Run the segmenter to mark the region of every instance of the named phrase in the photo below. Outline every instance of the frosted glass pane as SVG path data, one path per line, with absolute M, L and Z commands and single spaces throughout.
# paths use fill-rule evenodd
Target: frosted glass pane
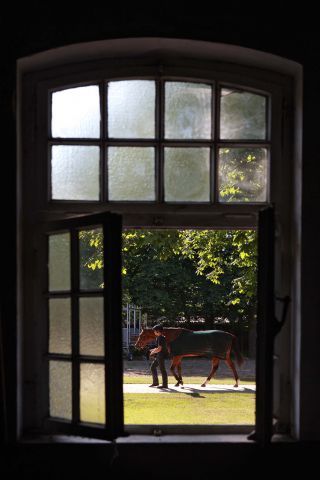
M 89 298 L 80 298 L 79 301 L 80 329 L 80 354 L 85 355 L 93 355 L 100 356 L 104 355 L 104 326 L 103 297 L 91 297 Z
M 219 179 L 219 200 L 222 202 L 265 202 L 267 199 L 267 150 L 264 148 L 224 148 L 219 151 L 218 173 Z
M 84 290 L 91 289 L 103 289 L 103 232 L 101 228 L 90 230 L 84 230 L 79 232 L 79 257 L 80 285 L 80 289 Z
M 71 302 L 70 298 L 56 298 L 54 299 L 49 299 L 49 352 L 54 353 L 71 354 Z
M 155 82 L 147 80 L 127 80 L 123 81 L 109 82 L 108 87 L 108 135 L 112 138 L 155 138 Z
M 99 181 L 100 174 L 99 169 L 100 162 L 99 147 L 93 146 L 60 145 L 52 147 L 51 168 L 51 179 L 52 199 L 71 200 L 99 200 L 99 194 L 100 190 Z
M 63 138 L 100 138 L 100 111 L 99 86 L 86 86 L 63 90 L 52 94 L 52 136 Z
M 49 235 L 49 291 L 57 291 L 70 290 L 71 286 L 70 267 L 70 233 L 65 233 L 61 234 Z
M 110 147 L 108 150 L 108 178 L 109 200 L 151 201 L 155 199 L 155 171 L 154 148 L 150 147 Z
M 166 82 L 165 87 L 165 138 L 170 139 L 211 139 L 211 112 L 212 90 L 210 85 L 198 83 L 170 82 Z
M 49 361 L 49 394 L 50 398 L 49 405 L 50 416 L 72 420 L 72 389 L 71 362 L 59 361 Z
M 221 96 L 220 131 L 220 139 L 266 139 L 266 97 L 242 91 L 236 91 L 229 89 L 221 89 Z
M 80 367 L 80 420 L 86 422 L 90 422 L 104 424 L 106 419 L 105 404 L 105 372 L 104 365 L 98 364 L 82 363 Z
M 164 184 L 165 190 L 165 201 L 202 202 L 208 202 L 210 199 L 210 148 L 165 148 L 165 168 L 164 172 L 165 176 Z

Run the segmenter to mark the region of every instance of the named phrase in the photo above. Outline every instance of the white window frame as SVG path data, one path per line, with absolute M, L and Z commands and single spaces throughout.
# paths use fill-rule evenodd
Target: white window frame
M 28 279 L 36 267 L 38 246 L 34 241 L 33 230 L 40 222 L 66 218 L 73 215 L 110 210 L 122 214 L 124 227 L 256 228 L 257 214 L 262 204 L 175 205 L 171 204 L 152 205 L 131 203 L 104 204 L 80 202 L 46 202 L 47 172 L 40 166 L 48 161 L 44 157 L 47 147 L 49 121 L 42 118 L 48 99 L 48 89 L 62 86 L 89 83 L 96 78 L 115 78 L 151 76 L 158 75 L 202 80 L 211 79 L 257 91 L 268 92 L 272 99 L 271 124 L 271 140 L 270 201 L 276 205 L 276 292 L 278 296 L 290 295 L 292 300 L 289 318 L 275 345 L 275 398 L 274 409 L 279 431 L 285 430 L 295 437 L 299 437 L 299 388 L 295 374 L 300 364 L 299 352 L 300 312 L 299 284 L 300 280 L 300 256 L 291 254 L 300 242 L 301 192 L 301 139 L 298 134 L 299 121 L 299 89 L 301 85 L 301 69 L 298 64 L 270 55 L 238 47 L 186 40 L 159 39 L 153 38 L 112 40 L 65 47 L 18 60 L 18 235 L 19 257 L 18 277 L 19 281 L 18 317 L 19 325 L 24 330 L 24 338 L 18 340 L 21 346 L 18 376 L 19 398 L 18 404 L 19 436 L 30 426 L 41 429 L 46 393 L 34 380 L 39 374 L 45 340 L 40 330 L 37 340 L 32 332 L 40 325 L 40 319 L 32 312 L 37 299 Z M 31 188 L 34 184 L 43 186 L 43 190 Z M 38 401 L 38 408 L 34 408 L 34 401 Z

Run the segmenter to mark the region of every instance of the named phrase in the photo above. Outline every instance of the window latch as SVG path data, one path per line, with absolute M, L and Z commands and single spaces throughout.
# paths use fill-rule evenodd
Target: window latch
M 282 302 L 283 305 L 281 318 L 279 321 L 275 316 L 274 320 L 273 331 L 274 338 L 280 332 L 287 318 L 287 316 L 289 304 L 291 300 L 290 296 L 286 295 L 288 296 L 280 297 L 276 297 L 276 300 Z

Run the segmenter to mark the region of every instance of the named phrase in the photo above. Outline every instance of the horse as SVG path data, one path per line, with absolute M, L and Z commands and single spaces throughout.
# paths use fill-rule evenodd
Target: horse
M 162 333 L 166 338 L 169 355 L 172 359 L 170 367 L 170 371 L 177 381 L 176 386 L 183 385 L 181 366 L 182 357 L 198 357 L 211 356 L 212 367 L 207 379 L 202 383 L 201 387 L 206 387 L 206 384 L 211 380 L 218 368 L 221 359 L 225 360 L 232 371 L 235 379 L 235 383 L 234 387 L 238 387 L 239 376 L 231 357 L 231 352 L 234 352 L 238 366 L 243 365 L 244 359 L 239 349 L 238 342 L 236 336 L 228 332 L 217 330 L 195 331 L 184 328 L 170 328 L 164 328 Z M 144 349 L 146 345 L 155 340 L 154 331 L 150 328 L 144 328 L 141 332 L 135 344 L 136 349 Z

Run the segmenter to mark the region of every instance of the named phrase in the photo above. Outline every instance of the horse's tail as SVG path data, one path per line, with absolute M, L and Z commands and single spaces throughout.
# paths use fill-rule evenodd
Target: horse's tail
M 241 367 L 244 362 L 244 358 L 241 353 L 240 350 L 238 338 L 234 335 L 233 334 L 232 341 L 232 348 L 234 352 L 238 366 Z

